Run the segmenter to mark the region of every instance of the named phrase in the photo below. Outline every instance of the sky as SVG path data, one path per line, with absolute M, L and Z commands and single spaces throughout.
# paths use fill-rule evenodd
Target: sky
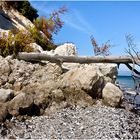
M 125 37 L 125 35 L 130 34 L 134 36 L 135 40 L 134 40 L 137 45 L 138 49 L 139 48 L 140 42 L 140 1 L 135 2 L 131 1 L 30 1 L 32 6 L 36 8 L 38 11 L 39 16 L 43 16 L 48 17 L 51 12 L 58 9 L 63 6 L 67 6 L 68 12 L 61 16 L 62 21 L 64 22 L 64 26 L 63 27 L 58 34 L 53 36 L 54 38 L 54 42 L 58 44 L 60 43 L 69 42 L 73 42 L 76 46 L 78 50 L 78 54 L 81 56 L 92 56 L 94 55 L 93 50 L 90 39 L 90 36 L 93 35 L 97 41 L 99 45 L 101 45 L 109 40 L 112 47 L 110 50 L 111 55 L 119 56 L 122 55 L 127 55 L 125 50 L 127 49 L 127 45 Z M 129 73 L 127 68 L 126 67 L 122 65 L 119 70 L 119 73 L 123 75 Z

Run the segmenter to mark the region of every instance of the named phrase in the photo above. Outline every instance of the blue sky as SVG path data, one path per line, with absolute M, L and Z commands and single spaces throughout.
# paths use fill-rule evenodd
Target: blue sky
M 126 40 L 125 39 L 125 35 L 131 33 L 135 38 L 135 42 L 139 47 L 140 41 L 140 2 L 124 1 L 126 2 L 118 1 L 115 2 L 111 1 L 106 2 L 104 1 L 69 1 L 35 1 L 31 1 L 32 6 L 33 6 L 37 9 L 40 16 L 46 16 L 54 10 L 59 8 L 65 5 L 68 9 L 68 12 L 61 16 L 61 17 L 65 24 L 61 30 L 58 34 L 59 35 L 54 35 L 54 42 L 56 43 L 71 42 L 75 43 L 78 50 L 78 54 L 84 56 L 90 56 L 94 55 L 93 53 L 92 46 L 90 40 L 90 36 L 93 35 L 96 39 L 99 45 L 100 44 L 104 43 L 108 40 L 110 40 L 110 45 L 111 43 L 114 47 L 113 46 L 111 50 L 110 49 L 111 55 L 125 55 L 125 48 L 127 48 Z M 123 66 L 121 66 L 120 71 L 124 74 L 127 69 Z

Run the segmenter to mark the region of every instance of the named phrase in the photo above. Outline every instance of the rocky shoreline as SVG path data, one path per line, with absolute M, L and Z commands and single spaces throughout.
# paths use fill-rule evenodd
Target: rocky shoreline
M 110 139 L 140 139 L 140 133 L 139 131 L 140 127 L 140 110 L 134 108 L 134 104 L 128 104 L 125 99 L 122 102 L 121 107 L 118 108 L 106 106 L 103 103 L 101 99 L 99 100 L 95 100 L 94 105 L 85 107 L 86 106 L 72 105 L 68 105 L 52 112 L 48 114 L 40 116 L 31 116 L 25 115 L 9 118 L 5 122 L 0 124 L 0 139 L 55 139 Z
M 91 138 L 98 139 L 139 139 L 140 137 L 139 128 L 140 130 L 140 110 L 134 108 L 134 104 L 130 104 L 125 100 L 122 101 L 121 107 L 117 108 L 106 106 L 102 103 L 101 99 L 99 100 L 95 100 L 94 105 L 86 107 L 84 107 L 77 105 L 74 106 L 70 105 L 60 108 L 54 112 L 49 112 L 49 114 L 40 116 L 35 116 L 21 115 L 7 119 L 5 122 L 0 124 L 0 139 L 18 139 L 20 138 L 25 139 L 41 139 L 45 138 L 50 139 L 93 139 Z M 126 94 L 126 91 L 123 92 Z
M 119 88 L 114 85 L 114 78 L 117 74 L 117 66 L 112 64 L 77 64 L 69 63 L 57 64 L 44 61 L 36 62 L 33 63 L 15 59 L 10 56 L 6 57 L 7 58 L 0 57 L 0 110 L 0 121 L 4 120 L 9 116 L 30 115 L 46 115 L 59 109 L 71 105 L 73 106 L 78 105 L 82 107 L 92 106 L 97 99 L 102 99 L 103 103 L 110 106 L 114 107 L 118 107 L 120 105 L 123 93 Z M 70 56 L 77 55 L 77 51 L 75 46 L 71 43 L 67 43 L 56 48 L 52 53 L 52 55 L 65 55 Z M 47 51 L 42 53 L 48 53 Z
M 51 139 L 89 139 L 93 138 L 98 139 L 136 139 L 140 138 L 140 131 L 139 133 L 140 125 L 140 117 L 139 115 L 126 110 L 125 109 L 108 107 L 103 105 L 102 105 L 100 101 L 98 101 L 95 106 L 85 108 L 77 106 L 73 106 L 62 109 L 48 116 L 36 116 L 26 119 L 17 120 L 17 119 L 13 117 L 10 121 L 9 123 L 8 119 L 3 125 L 1 123 L 0 130 L 0 138 L 9 138 L 13 139 L 17 138 L 40 139 L 44 138 Z
M 64 139 L 71 138 L 75 139 L 90 138 L 138 138 L 139 136 L 138 129 L 139 131 L 139 115 L 126 110 L 132 110 L 132 108 L 122 109 L 127 107 L 127 104 L 122 104 L 123 100 L 123 93 L 115 84 L 114 76 L 115 78 L 117 75 L 117 66 L 110 64 L 74 64 L 70 63 L 58 64 L 47 62 L 30 62 L 20 61 L 9 56 L 5 58 L 0 57 L 0 119 L 1 122 L 0 127 L 0 138 L 12 138 L 10 139 L 19 138 L 51 138 Z M 53 51 L 51 55 L 61 54 L 69 56 L 77 55 L 76 47 L 72 44 L 64 44 Z M 47 51 L 42 53 L 48 53 Z M 134 126 L 136 129 L 132 129 Z

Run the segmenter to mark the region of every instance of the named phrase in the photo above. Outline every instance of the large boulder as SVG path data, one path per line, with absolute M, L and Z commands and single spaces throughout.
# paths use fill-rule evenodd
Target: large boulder
M 77 51 L 75 45 L 72 43 L 64 43 L 64 44 L 59 46 L 54 50 L 54 54 L 56 54 L 66 56 L 73 56 L 77 55 Z
M 94 68 L 94 69 L 98 74 L 103 76 L 105 83 L 109 82 L 114 83 L 115 83 L 116 78 L 118 73 L 117 65 L 115 64 L 101 63 L 96 63 L 98 64 L 94 63 L 92 64 L 84 64 L 84 67 L 91 66 Z
M 109 82 L 114 83 L 115 83 L 116 77 L 118 73 L 117 66 L 116 64 L 112 64 L 104 63 L 106 64 L 101 63 L 97 64 L 87 64 L 71 63 L 63 63 L 62 66 L 64 72 L 66 72 L 72 69 L 83 67 L 85 68 L 88 67 L 92 67 L 94 71 L 96 71 L 98 74 L 99 75 L 103 77 L 105 83 Z M 55 50 L 49 51 L 43 51 L 43 53 L 46 53 L 50 55 L 54 55 L 58 54 L 56 55 L 71 56 L 77 56 L 77 51 L 75 45 L 71 43 L 65 43 L 65 44 L 58 46 Z
M 76 56 L 77 54 L 77 50 L 75 44 L 71 43 L 65 43 L 59 46 L 54 50 L 46 51 L 45 51 L 40 52 L 46 54 L 51 55 L 55 55 L 70 56 Z
M 14 92 L 12 90 L 8 89 L 0 89 L 0 103 L 2 103 L 6 102 L 10 100 L 14 97 Z
M 120 105 L 123 94 L 123 92 L 117 87 L 111 83 L 107 83 L 104 88 L 102 92 L 102 100 L 104 104 L 114 107 L 118 107 Z
M 63 93 L 59 88 L 59 84 L 56 82 L 49 80 L 51 81 L 47 81 L 43 83 L 37 82 L 39 83 L 33 83 L 28 85 L 21 90 L 26 93 L 30 93 L 33 94 L 34 101 L 34 105 L 39 108 L 40 112 L 41 115 L 42 113 L 42 108 L 43 110 L 49 106 L 50 106 L 53 101 L 58 102 L 58 103 L 65 100 Z
M 59 103 L 59 105 L 63 102 L 65 102 L 65 98 L 63 93 L 60 89 L 56 89 L 52 90 L 45 88 L 47 90 L 42 89 L 42 90 L 40 89 L 39 91 L 41 92 L 36 93 L 34 100 L 34 104 L 38 107 L 40 111 L 39 110 L 40 114 L 44 114 L 45 109 L 47 108 L 48 110 L 53 107 L 54 108 L 57 110 L 57 106 L 53 106 L 54 104 L 54 103 L 58 105 Z
M 71 63 L 63 63 L 62 66 L 62 68 L 66 71 L 73 69 L 83 67 L 81 68 L 92 67 L 92 69 L 98 73 L 98 76 L 99 74 L 102 78 L 103 77 L 105 83 L 109 82 L 114 83 L 115 83 L 116 79 L 118 73 L 117 66 L 116 64 L 102 64 L 104 63 L 98 64 L 87 64 Z
M 34 104 L 39 107 L 39 108 L 44 109 L 48 106 L 51 101 L 51 91 L 47 85 L 46 86 L 44 85 L 39 85 L 41 86 L 37 86 L 39 87 L 35 89 L 37 90 L 33 91 L 35 92 L 34 99 Z
M 94 71 L 93 67 L 89 67 L 91 66 L 87 67 L 83 67 L 72 69 L 67 72 L 63 75 L 61 80 L 60 81 L 62 88 L 66 88 L 81 89 L 91 94 L 91 96 L 98 95 L 96 94 L 100 93 L 103 87 L 103 78 L 99 76 L 96 72 L 97 71 Z
M 33 99 L 32 95 L 31 95 L 27 93 L 20 93 L 12 99 L 8 104 L 8 110 L 9 114 L 13 115 L 14 116 L 23 115 L 30 114 L 31 112 L 31 111 L 33 104 Z
M 116 77 L 118 73 L 117 65 L 115 64 L 109 64 L 105 63 L 107 64 L 99 64 L 97 65 L 96 63 L 96 65 L 104 76 L 104 77 L 108 77 L 112 79 L 113 82 L 114 78 L 116 78 Z
M 60 110 L 61 109 L 66 108 L 72 106 L 77 106 L 84 107 L 84 108 L 88 106 L 92 106 L 95 102 L 95 100 L 89 95 L 84 91 L 80 89 L 74 89 L 66 88 L 62 90 L 59 89 L 52 91 L 52 101 L 50 105 L 45 109 L 44 114 L 44 115 L 48 115 L 47 116 Z

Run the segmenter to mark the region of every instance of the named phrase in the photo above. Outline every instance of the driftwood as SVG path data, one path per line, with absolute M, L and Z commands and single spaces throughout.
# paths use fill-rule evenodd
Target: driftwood
M 87 57 L 81 56 L 67 56 L 55 55 L 51 55 L 39 53 L 20 53 L 17 55 L 17 59 L 21 60 L 30 61 L 39 61 L 44 60 L 49 61 L 53 63 L 61 63 L 65 62 L 70 63 L 81 63 L 79 64 L 86 63 L 111 63 L 122 64 L 120 63 L 125 64 L 129 64 L 133 63 L 132 58 L 129 56 L 103 56 L 105 57 L 101 56 L 91 56 Z
M 118 68 L 120 64 L 125 64 L 129 69 L 135 73 L 135 74 L 140 75 L 140 72 L 130 65 L 131 64 L 135 65 L 133 64 L 135 63 L 136 65 L 140 65 L 137 62 L 139 61 L 138 56 L 133 56 L 133 59 L 132 58 L 131 56 L 115 56 L 117 57 L 113 56 L 91 56 L 87 57 L 81 56 L 67 56 L 55 55 L 51 55 L 40 53 L 20 53 L 17 55 L 17 59 L 21 60 L 30 61 L 35 61 L 37 62 L 42 60 L 51 61 L 49 62 L 60 64 L 60 65 L 65 62 L 70 63 L 78 63 L 82 64 L 87 63 L 87 64 L 94 63 L 114 63 L 118 65 Z M 134 62 L 133 60 L 134 58 L 135 60 Z

